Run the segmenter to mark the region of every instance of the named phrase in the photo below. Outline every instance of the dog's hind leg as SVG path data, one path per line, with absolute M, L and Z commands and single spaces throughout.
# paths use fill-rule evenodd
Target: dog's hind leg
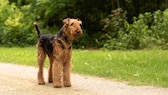
M 49 57 L 50 65 L 48 72 L 48 82 L 51 83 L 53 82 L 52 74 L 52 70 L 53 60 L 53 56 L 51 56 Z
M 43 74 L 43 69 L 44 63 L 46 56 L 46 54 L 43 48 L 38 45 L 38 57 L 37 55 L 39 69 L 38 74 L 38 84 L 40 85 L 44 85 L 45 84 Z

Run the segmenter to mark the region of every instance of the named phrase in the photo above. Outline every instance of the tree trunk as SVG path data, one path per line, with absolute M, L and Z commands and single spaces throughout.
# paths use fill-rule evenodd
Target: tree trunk
M 168 9 L 168 0 L 166 0 L 166 6 Z
M 135 11 L 135 16 L 138 16 L 139 12 L 139 1 L 137 0 L 133 0 Z
M 121 1 L 117 0 L 117 8 L 120 8 L 120 2 Z

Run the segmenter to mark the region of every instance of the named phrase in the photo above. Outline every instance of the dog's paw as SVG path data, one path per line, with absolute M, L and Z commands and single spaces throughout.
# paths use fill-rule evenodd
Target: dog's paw
M 45 85 L 45 82 L 40 82 L 37 84 L 41 85 Z
M 52 80 L 48 80 L 48 83 L 53 83 L 53 81 Z
M 70 83 L 69 85 L 64 85 L 64 87 L 71 87 Z
M 54 85 L 54 88 L 62 88 L 62 85 Z
M 65 87 L 71 87 L 71 82 L 69 81 L 63 81 L 64 88 Z

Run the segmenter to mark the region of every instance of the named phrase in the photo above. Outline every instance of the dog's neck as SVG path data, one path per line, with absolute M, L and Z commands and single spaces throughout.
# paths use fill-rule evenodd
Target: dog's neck
M 61 44 L 61 47 L 67 49 L 71 49 L 72 43 L 73 42 L 69 40 L 64 33 L 63 29 L 62 27 L 56 35 L 56 39 L 58 39 L 60 44 Z

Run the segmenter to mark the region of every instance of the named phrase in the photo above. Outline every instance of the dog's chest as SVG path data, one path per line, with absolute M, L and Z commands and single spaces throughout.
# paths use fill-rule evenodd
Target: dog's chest
M 72 51 L 67 49 L 63 49 L 59 48 L 62 50 L 53 51 L 53 55 L 55 55 L 56 59 L 60 60 L 61 59 L 63 63 L 66 63 L 70 61 L 71 59 Z M 56 53 L 55 54 L 55 52 L 56 52 Z

